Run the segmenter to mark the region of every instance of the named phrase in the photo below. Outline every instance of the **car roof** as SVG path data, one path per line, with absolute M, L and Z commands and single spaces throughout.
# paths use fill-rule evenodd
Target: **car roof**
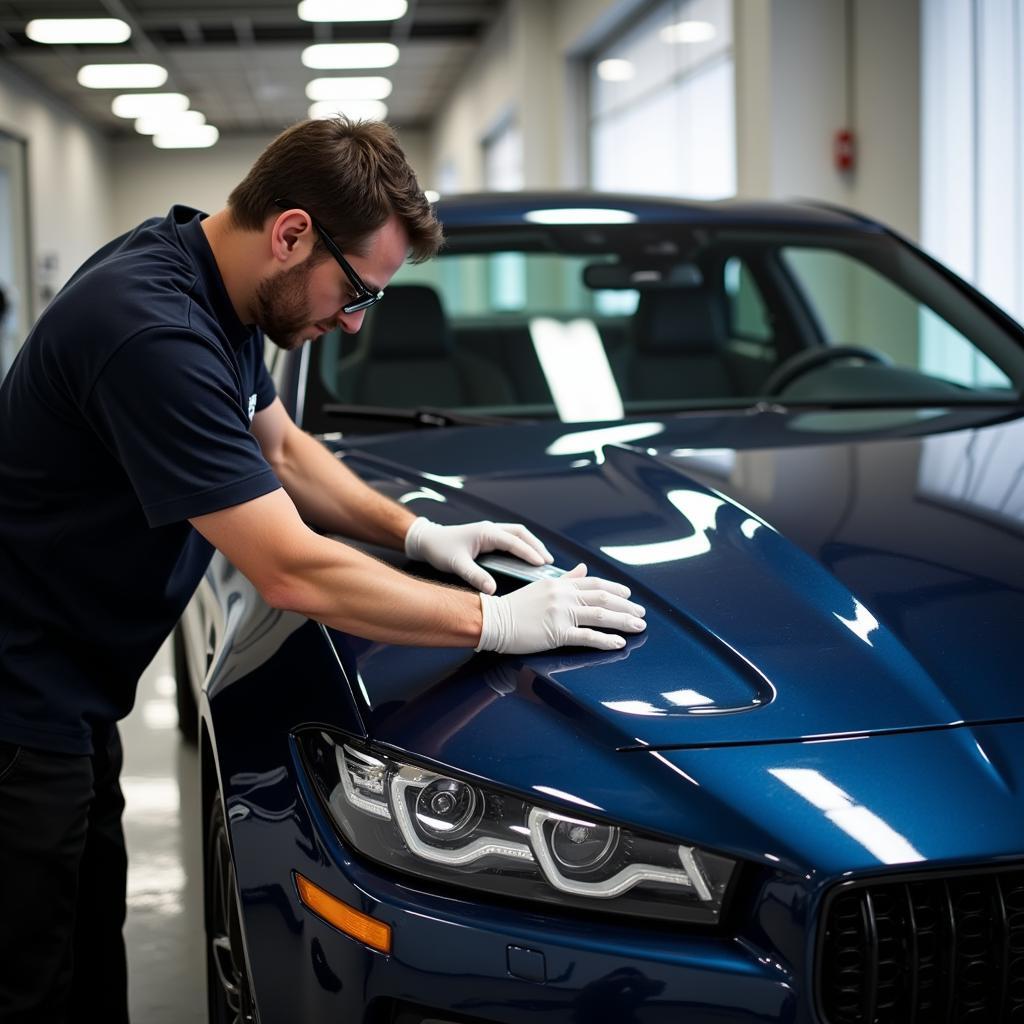
M 633 215 L 636 223 L 680 223 L 711 226 L 740 225 L 787 228 L 828 227 L 878 234 L 886 230 L 882 224 L 855 212 L 814 200 L 768 201 L 735 199 L 706 201 L 636 194 L 574 190 L 570 191 L 546 191 L 471 193 L 443 197 L 435 205 L 436 214 L 446 228 L 523 226 L 525 214 L 535 210 L 582 209 L 621 210 Z

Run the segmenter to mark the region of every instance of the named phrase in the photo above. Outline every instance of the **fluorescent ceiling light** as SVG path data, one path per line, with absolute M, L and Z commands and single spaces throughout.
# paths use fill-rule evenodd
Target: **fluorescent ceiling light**
M 712 23 L 704 21 L 691 21 L 681 22 L 667 26 L 660 31 L 659 35 L 662 40 L 669 43 L 697 43 L 711 41 L 716 35 L 716 28 Z
M 621 209 L 579 208 L 574 207 L 561 209 L 541 209 L 529 211 L 523 215 L 525 220 L 541 224 L 611 224 L 634 223 L 637 218 L 635 213 Z
M 327 100 L 314 103 L 309 107 L 308 114 L 310 118 L 317 119 L 329 118 L 341 114 L 356 120 L 384 120 L 388 114 L 387 106 L 379 100 Z
M 109 88 L 131 89 L 140 88 L 158 88 L 166 82 L 168 76 L 165 68 L 155 64 L 91 64 L 83 66 L 79 71 L 77 78 L 79 84 L 85 87 L 98 89 Z
M 635 75 L 635 69 L 632 62 L 624 59 L 606 59 L 597 64 L 597 74 L 603 80 L 613 82 L 621 82 L 631 80 Z
M 360 99 L 377 100 L 385 99 L 392 93 L 392 83 L 388 78 L 377 76 L 365 76 L 361 77 L 325 77 L 314 79 L 307 84 L 305 92 L 308 99 L 314 101 Z
M 126 93 L 114 97 L 111 104 L 111 109 L 114 115 L 122 118 L 133 119 L 160 113 L 171 114 L 187 110 L 190 102 L 186 95 L 179 93 Z
M 129 25 L 120 19 L 106 18 L 63 19 L 58 18 L 50 19 L 34 19 L 28 22 L 25 29 L 26 35 L 34 42 L 48 44 L 116 44 L 125 42 L 130 38 L 131 32 Z
M 302 52 L 301 59 L 304 66 L 316 69 L 351 68 L 368 68 L 389 67 L 395 64 L 400 56 L 398 47 L 390 43 L 343 43 L 339 44 L 315 44 L 305 48 Z
M 154 145 L 158 148 L 164 149 L 185 148 L 206 148 L 215 144 L 220 136 L 217 128 L 212 125 L 205 124 L 200 126 L 178 130 L 172 126 L 168 132 L 161 132 L 153 136 Z
M 387 21 L 396 20 L 404 16 L 408 8 L 407 0 L 303 0 L 298 5 L 297 13 L 300 19 L 313 22 L 378 21 Z
M 428 202 L 432 204 L 436 203 L 441 199 L 440 193 L 435 190 L 428 189 L 424 191 L 424 195 Z
M 150 135 L 176 133 L 200 127 L 206 123 L 206 116 L 198 110 L 186 110 L 166 114 L 159 112 L 145 115 L 135 121 L 134 128 L 139 134 Z

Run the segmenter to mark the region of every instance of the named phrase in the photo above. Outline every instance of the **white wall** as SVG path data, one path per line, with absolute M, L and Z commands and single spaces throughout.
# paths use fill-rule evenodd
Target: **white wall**
M 432 136 L 431 159 L 433 187 L 450 189 L 452 181 L 459 192 L 479 191 L 483 184 L 482 141 L 500 125 L 502 119 L 515 113 L 517 90 L 513 68 L 511 10 L 507 8 L 492 27 L 469 66 L 458 81 L 453 94 L 438 113 Z
M 223 207 L 229 193 L 245 176 L 253 162 L 273 137 L 261 135 L 223 136 L 212 148 L 196 150 L 159 150 L 146 138 L 118 140 L 111 144 L 113 159 L 112 191 L 113 195 L 112 233 L 123 233 L 148 217 L 164 215 L 172 205 L 178 203 L 213 212 Z M 419 169 L 425 165 L 425 141 L 421 132 L 404 132 L 399 136 L 406 154 L 424 187 L 429 187 Z
M 242 179 L 252 163 L 271 139 L 261 136 L 224 136 L 210 149 L 159 150 L 146 138 L 118 140 L 112 143 L 113 163 L 113 233 L 118 234 L 130 229 L 146 218 L 165 215 L 173 204 L 182 204 L 213 212 L 221 208 L 232 188 Z
M 110 156 L 107 141 L 53 95 L 46 93 L 8 64 L 0 63 L 0 129 L 28 142 L 28 184 L 31 224 L 30 238 L 33 288 L 30 316 L 33 320 L 49 297 L 93 251 L 109 239 L 111 233 Z M 39 267 L 42 259 L 47 261 L 48 269 Z
M 738 183 L 740 195 L 777 198 L 812 198 L 840 204 L 886 221 L 913 239 L 920 236 L 920 24 L 918 3 L 886 0 L 850 0 L 852 33 L 847 30 L 846 0 L 736 0 L 736 34 Z M 856 144 L 855 169 L 842 173 L 833 165 L 832 144 L 835 131 L 852 127 Z M 847 89 L 847 60 L 853 89 Z
M 838 203 L 880 218 L 915 239 L 919 236 L 920 151 L 919 8 L 915 0 L 851 0 L 853 32 L 847 32 L 846 0 L 734 0 L 737 91 L 737 177 L 740 196 L 780 198 L 806 197 Z M 523 136 L 526 187 L 574 187 L 586 184 L 585 135 L 585 89 L 579 69 L 586 54 L 631 20 L 642 5 L 635 0 L 512 0 L 438 115 L 430 152 L 436 180 L 446 165 L 454 170 L 460 192 L 482 187 L 481 142 L 504 117 L 517 116 Z M 852 126 L 857 136 L 857 168 L 844 174 L 832 166 L 833 133 Z M 847 96 L 847 59 L 854 87 Z
M 522 133 L 525 188 L 571 187 L 585 185 L 585 81 L 580 63 L 587 48 L 600 40 L 614 24 L 642 4 L 642 0 L 511 0 L 492 28 L 437 117 L 430 148 L 434 179 L 440 182 L 453 177 L 459 191 L 475 191 L 483 186 L 482 143 L 506 118 L 515 117 Z
M 885 221 L 916 241 L 921 237 L 920 199 L 922 183 L 921 128 L 921 51 L 922 29 L 919 3 L 906 1 L 898 3 L 887 0 L 857 0 L 855 26 L 856 95 L 855 106 L 860 155 L 853 181 L 855 207 Z

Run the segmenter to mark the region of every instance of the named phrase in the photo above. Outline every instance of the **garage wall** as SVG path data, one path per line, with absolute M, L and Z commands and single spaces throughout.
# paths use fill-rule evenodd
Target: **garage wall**
M 0 62 L 0 129 L 28 143 L 28 187 L 31 218 L 31 294 L 28 298 L 27 321 L 32 321 L 55 291 L 87 257 L 110 237 L 111 224 L 110 179 L 110 155 L 107 141 L 54 96 L 42 90 L 8 64 Z
M 505 119 L 516 114 L 514 61 L 512 53 L 512 13 L 510 4 L 493 26 L 470 65 L 458 81 L 454 93 L 437 116 L 430 156 L 434 187 L 442 192 L 479 190 L 483 184 L 482 141 L 500 127 Z
M 738 178 L 740 194 L 780 198 L 807 197 L 838 203 L 883 219 L 916 240 L 920 233 L 920 59 L 921 29 L 918 3 L 892 3 L 887 0 L 820 0 L 812 5 L 800 0 L 743 0 L 736 4 Z M 840 172 L 833 166 L 832 145 L 834 132 L 851 126 L 856 136 L 856 166 L 851 172 Z
M 854 207 L 877 216 L 915 240 L 921 239 L 921 184 L 922 180 L 921 55 L 922 25 L 918 2 L 893 3 L 889 0 L 856 0 L 854 38 L 856 69 L 855 117 L 859 137 L 860 155 L 858 168 L 853 177 Z
M 120 140 L 111 143 L 113 158 L 112 184 L 113 198 L 112 231 L 118 233 L 128 230 L 147 217 L 165 214 L 173 204 L 179 203 L 212 212 L 221 208 L 235 185 L 244 178 L 251 165 L 273 137 L 263 135 L 223 136 L 212 148 L 200 150 L 157 150 L 147 138 Z M 401 142 L 424 187 L 430 187 L 420 170 L 426 164 L 424 133 L 409 131 L 400 133 Z
M 807 197 L 839 203 L 884 219 L 914 239 L 919 236 L 920 152 L 920 20 L 918 3 L 877 0 L 734 0 L 737 95 L 737 176 L 739 195 L 776 198 Z M 586 185 L 586 93 L 582 67 L 586 54 L 636 15 L 645 5 L 635 0 L 570 0 L 554 5 L 542 0 L 517 0 L 507 8 L 439 115 L 430 153 L 439 187 L 468 191 L 482 187 L 482 141 L 508 118 L 518 118 L 523 138 L 524 179 L 528 188 Z M 851 172 L 837 172 L 832 163 L 833 132 L 849 125 L 857 132 L 857 167 Z
M 212 148 L 201 150 L 159 150 L 146 138 L 113 141 L 113 229 L 116 234 L 127 231 L 146 218 L 165 215 L 172 205 L 179 203 L 212 212 L 222 207 L 230 190 L 242 179 L 253 161 L 271 139 L 261 136 L 224 136 Z
M 438 115 L 430 149 L 435 178 L 441 191 L 475 191 L 483 186 L 482 142 L 511 118 L 517 121 L 523 139 L 523 175 L 526 188 L 585 185 L 585 77 L 581 65 L 582 55 L 624 17 L 642 6 L 643 0 L 564 0 L 556 5 L 544 0 L 513 0 L 495 24 Z

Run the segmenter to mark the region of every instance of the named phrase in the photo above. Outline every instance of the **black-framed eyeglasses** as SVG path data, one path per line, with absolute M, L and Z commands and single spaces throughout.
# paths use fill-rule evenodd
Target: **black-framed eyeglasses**
M 341 307 L 344 314 L 351 314 L 365 309 L 379 301 L 384 295 L 384 289 L 375 291 L 368 287 L 349 262 L 323 226 L 309 212 L 304 205 L 287 198 L 274 199 L 274 205 L 283 209 L 295 208 L 304 210 L 325 246 L 344 272 L 355 292 L 355 298 Z

